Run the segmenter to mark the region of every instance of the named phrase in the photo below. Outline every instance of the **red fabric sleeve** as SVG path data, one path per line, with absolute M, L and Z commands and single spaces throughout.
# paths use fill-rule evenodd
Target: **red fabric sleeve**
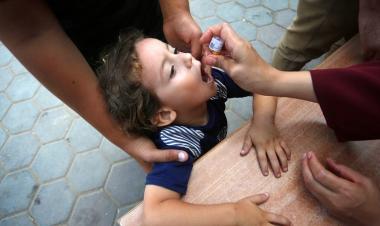
M 345 68 L 337 69 L 332 69 L 312 70 L 311 74 L 314 90 L 317 98 L 327 122 L 328 126 L 334 130 L 339 141 L 380 139 L 380 61 L 374 61 Z

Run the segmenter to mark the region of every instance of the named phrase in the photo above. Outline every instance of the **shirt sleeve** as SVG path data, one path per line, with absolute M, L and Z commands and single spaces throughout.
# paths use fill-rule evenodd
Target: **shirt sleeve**
M 311 75 L 314 89 L 317 98 L 327 122 L 328 126 L 333 129 L 339 141 L 380 139 L 380 61 L 371 62 L 340 69 L 333 69 L 315 70 L 311 71 Z
M 189 159 L 185 162 L 177 162 L 155 163 L 151 172 L 147 174 L 146 180 L 146 184 L 155 185 L 171 190 L 180 194 L 180 195 L 184 195 L 186 193 L 187 189 L 188 182 L 190 177 L 193 165 L 193 161 L 194 161 L 193 157 L 189 154 Z
M 227 92 L 227 98 L 234 98 L 241 97 L 252 96 L 252 93 L 246 91 L 238 86 L 229 76 L 229 75 L 220 69 L 214 68 L 212 68 L 212 75 L 213 75 L 215 79 L 219 80 L 225 87 Z

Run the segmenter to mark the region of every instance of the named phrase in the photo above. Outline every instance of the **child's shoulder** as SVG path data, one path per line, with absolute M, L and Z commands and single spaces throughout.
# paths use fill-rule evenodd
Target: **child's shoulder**
M 204 132 L 199 129 L 194 128 L 182 125 L 171 125 L 159 129 L 155 135 L 154 139 L 156 144 L 160 148 L 174 148 L 183 150 L 188 151 L 195 157 L 199 157 L 202 153 L 201 146 L 201 141 L 205 136 Z

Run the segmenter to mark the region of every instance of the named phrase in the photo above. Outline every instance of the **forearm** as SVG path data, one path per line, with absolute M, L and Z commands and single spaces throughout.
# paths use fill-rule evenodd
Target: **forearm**
M 133 139 L 125 135 L 120 129 L 118 125 L 112 118 L 108 111 L 95 75 L 90 67 L 79 51 L 63 31 L 57 21 L 43 1 L 5 1 L 0 3 L 0 38 L 11 51 L 37 79 L 53 93 L 69 106 L 75 110 L 105 136 L 118 146 L 125 150 L 132 151 L 128 146 Z
M 173 16 L 179 13 L 190 13 L 189 4 L 188 0 L 174 0 L 176 1 L 170 0 L 160 0 L 160 5 L 164 20 L 168 19 Z
M 253 107 L 253 115 L 252 119 L 257 122 L 264 121 L 270 123 L 274 123 L 275 116 L 277 105 L 277 98 L 278 97 L 258 95 L 258 94 L 254 96 L 252 105 Z
M 267 75 L 269 78 L 259 84 L 254 91 L 257 93 L 264 95 L 282 97 L 289 97 L 294 98 L 301 99 L 313 102 L 317 102 L 316 96 L 314 90 L 311 77 L 311 72 L 307 71 L 285 72 L 283 71 L 273 70 L 273 73 Z
M 183 202 L 179 199 L 172 199 L 164 201 L 150 209 L 144 209 L 144 226 L 194 226 L 194 225 L 201 226 L 212 226 L 216 225 L 221 226 L 234 226 L 238 224 L 235 221 L 235 210 L 233 204 L 198 205 Z

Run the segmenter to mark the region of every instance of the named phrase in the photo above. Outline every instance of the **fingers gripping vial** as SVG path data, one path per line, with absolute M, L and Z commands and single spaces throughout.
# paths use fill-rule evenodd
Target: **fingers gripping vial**
M 209 45 L 209 47 L 210 51 L 214 54 L 220 54 L 224 44 L 224 42 L 220 37 L 216 36 L 214 36 L 211 41 Z

